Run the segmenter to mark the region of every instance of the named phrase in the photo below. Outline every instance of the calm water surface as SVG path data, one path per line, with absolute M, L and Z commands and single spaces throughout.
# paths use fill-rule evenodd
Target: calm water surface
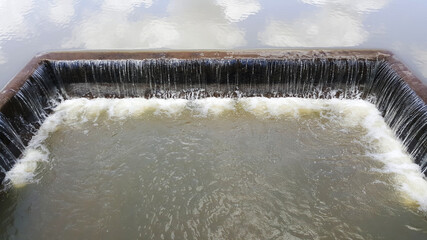
M 427 20 L 427 2 L 423 0 L 357 0 L 296 0 L 282 1 L 260 0 L 62 0 L 0 0 L 0 87 L 2 87 L 37 53 L 56 50 L 107 49 L 203 49 L 282 48 L 378 48 L 392 50 L 427 84 L 427 31 L 425 27 Z

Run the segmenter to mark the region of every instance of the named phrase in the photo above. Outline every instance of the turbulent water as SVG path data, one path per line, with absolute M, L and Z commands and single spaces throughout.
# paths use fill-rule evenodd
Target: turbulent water
M 25 152 L 23 157 L 5 177 L 10 185 L 16 186 L 0 197 L 1 215 L 0 236 L 4 239 L 55 239 L 97 238 L 108 239 L 333 239 L 425 239 L 427 235 L 427 183 L 420 171 L 420 167 L 412 162 L 383 120 L 375 106 L 363 100 L 320 100 L 293 98 L 252 98 L 230 99 L 210 98 L 198 100 L 170 99 L 80 99 L 64 100 L 43 124 Z

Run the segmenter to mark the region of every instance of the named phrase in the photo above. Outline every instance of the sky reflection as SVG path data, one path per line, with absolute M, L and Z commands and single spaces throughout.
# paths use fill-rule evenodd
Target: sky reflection
M 363 27 L 358 16 L 351 15 L 344 13 L 327 10 L 323 10 L 313 15 L 308 13 L 306 17 L 289 22 L 274 20 L 270 21 L 263 32 L 259 33 L 259 40 L 265 44 L 265 45 L 277 47 L 329 47 L 340 46 L 347 47 L 360 45 L 362 43 L 368 38 L 368 33 Z
M 107 10 L 117 11 L 122 12 L 131 12 L 133 9 L 142 5 L 147 8 L 151 7 L 153 3 L 153 0 L 105 0 L 102 4 L 101 8 Z
M 99 11 L 86 18 L 76 25 L 73 31 L 72 38 L 65 42 L 61 47 L 68 48 L 89 48 L 94 49 L 117 48 L 177 48 L 186 49 L 209 48 L 233 48 L 245 45 L 245 33 L 241 30 L 233 23 L 228 20 L 227 12 L 235 19 L 240 19 L 248 16 L 248 12 L 246 8 L 240 13 L 234 10 L 230 10 L 230 6 L 222 6 L 213 1 L 187 0 L 171 0 L 167 6 L 168 17 L 158 17 L 154 16 L 146 17 L 136 20 L 131 20 L 130 17 L 132 10 L 136 5 L 128 5 L 129 8 L 123 8 L 123 11 L 112 11 L 108 8 L 103 8 Z
M 0 0 L 0 85 L 2 86 L 18 72 L 33 55 L 44 51 L 90 49 L 216 49 L 289 47 L 302 48 L 324 47 L 337 48 L 380 48 L 395 51 L 427 84 L 427 32 L 423 23 L 427 21 L 427 2 L 419 1 L 387 0 L 301 0 L 281 1 L 259 0 L 68 0 Z
M 26 32 L 30 31 L 25 21 L 26 15 L 32 10 L 34 2 L 31 0 L 23 0 L 21 1 L 0 1 L 0 64 L 4 64 L 7 63 L 7 57 L 3 50 L 3 44 L 7 41 L 14 40 L 18 40 L 26 37 Z
M 321 6 L 325 6 L 329 8 L 334 8 L 338 10 L 354 12 L 361 13 L 361 14 L 370 12 L 377 11 L 384 7 L 390 0 L 356 0 L 358 1 L 352 0 L 299 0 L 301 1 L 308 4 L 316 5 Z
M 73 17 L 75 13 L 75 1 L 73 0 L 64 0 L 60 1 L 53 1 L 51 2 L 48 15 L 51 21 L 59 25 L 64 25 L 69 23 Z
M 290 21 L 270 20 L 264 31 L 259 33 L 258 38 L 265 45 L 277 47 L 337 47 L 335 46 L 347 47 L 358 46 L 367 40 L 369 36 L 369 32 L 364 29 L 363 22 L 363 14 L 375 10 L 379 10 L 386 4 L 388 0 L 375 1 L 369 0 L 354 1 L 346 0 L 301 0 L 302 2 L 320 7 L 312 12 L 307 12 L 300 18 Z
M 258 13 L 261 8 L 261 7 L 260 3 L 256 0 L 216 0 L 217 3 L 224 8 L 224 12 L 227 19 L 232 22 L 238 22 L 244 20 L 250 16 L 251 15 Z
M 0 1 L 0 40 L 9 40 L 22 38 L 26 36 L 26 31 L 30 31 L 27 26 L 25 19 L 32 9 L 34 4 L 33 0 L 11 1 L 6 1 L 2 0 L 4 1 Z
M 427 79 L 427 47 L 426 49 L 422 49 L 418 47 L 414 47 L 411 52 L 412 56 L 413 55 L 415 63 L 423 77 Z M 426 84 L 427 86 L 427 82 L 423 82 Z

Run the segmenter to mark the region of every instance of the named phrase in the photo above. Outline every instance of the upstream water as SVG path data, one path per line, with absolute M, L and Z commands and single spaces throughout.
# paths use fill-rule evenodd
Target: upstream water
M 171 49 L 228 49 L 303 48 L 329 48 L 386 49 L 392 51 L 427 85 L 427 31 L 425 31 L 427 4 L 426 0 L 357 0 L 292 0 L 282 1 L 260 0 L 80 0 L 21 0 L 19 1 L 0 1 L 0 88 L 4 87 L 9 80 L 22 69 L 32 57 L 42 52 L 72 50 L 111 50 L 124 49 L 128 50 Z
M 210 98 L 192 101 L 179 99 L 76 99 L 64 101 L 45 122 L 20 161 L 6 177 L 14 187 L 2 195 L 0 201 L 0 239 L 282 239 L 427 239 L 427 184 L 418 166 L 412 162 L 372 104 L 361 100 L 322 100 L 287 98 L 269 99 L 263 98 L 223 99 Z

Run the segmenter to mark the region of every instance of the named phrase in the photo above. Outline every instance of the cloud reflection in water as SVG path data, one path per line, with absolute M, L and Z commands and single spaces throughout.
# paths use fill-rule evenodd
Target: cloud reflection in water
M 214 1 L 184 0 L 171 0 L 167 8 L 168 17 L 145 16 L 136 20 L 130 20 L 129 16 L 137 5 L 132 5 L 132 9 L 127 8 L 120 12 L 116 7 L 115 11 L 111 11 L 107 8 L 102 8 L 100 11 L 84 20 L 74 28 L 72 38 L 64 43 L 62 47 L 71 48 L 80 48 L 78 47 L 97 49 L 122 48 L 163 48 L 192 49 L 203 48 L 207 49 L 218 48 L 232 48 L 245 45 L 245 33 L 229 20 L 230 16 L 234 19 L 243 19 L 249 16 L 248 9 L 244 9 L 240 14 L 236 11 L 218 4 Z
M 51 21 L 59 25 L 64 25 L 69 23 L 73 17 L 75 13 L 75 1 L 73 0 L 62 0 L 60 1 L 56 0 L 58 1 L 53 1 L 49 10 L 49 15 L 48 15 Z
M 25 22 L 25 18 L 27 15 L 33 8 L 34 3 L 33 0 L 21 0 L 19 1 L 0 1 L 0 41 L 6 39 L 14 38 L 15 39 L 25 37 L 25 32 L 30 30 Z
M 22 0 L 18 1 L 0 1 L 0 64 L 3 64 L 7 62 L 6 54 L 2 50 L 2 46 L 6 41 L 11 40 L 18 40 L 26 37 L 31 30 L 26 23 L 25 18 L 33 8 L 34 3 L 33 0 Z
M 224 8 L 224 12 L 226 16 L 227 19 L 232 22 L 238 22 L 244 20 L 251 15 L 258 13 L 261 8 L 261 4 L 256 0 L 216 0 L 218 4 Z
M 3 64 L 7 62 L 6 56 L 5 55 L 3 51 L 2 52 L 2 48 L 0 44 L 0 64 Z
M 414 59 L 415 64 L 424 78 L 427 78 L 427 48 L 425 49 L 423 49 L 419 47 L 413 47 L 411 51 L 412 55 Z
M 421 30 L 423 26 L 419 19 L 427 5 L 403 3 L 387 0 L 295 0 L 289 1 L 245 0 L 84 0 L 0 0 L 0 69 L 3 77 L 2 82 L 9 80 L 29 58 L 42 51 L 77 49 L 145 49 L 160 48 L 183 49 L 228 49 L 244 47 L 256 48 L 277 47 L 351 47 L 388 48 L 405 57 L 409 63 L 427 78 L 427 67 L 426 47 Z M 392 42 L 401 42 L 401 47 L 393 47 Z M 405 17 L 404 21 L 394 18 L 399 15 Z M 407 11 L 402 11 L 402 6 L 408 6 Z M 414 44 L 418 50 L 411 50 Z M 372 14 L 382 9 L 382 13 Z
M 259 33 L 258 38 L 264 44 L 277 47 L 347 47 L 360 45 L 368 39 L 369 33 L 364 29 L 363 22 L 363 14 L 372 11 L 381 9 L 389 0 L 382 0 L 378 1 L 370 0 L 353 1 L 347 0 L 301 0 L 302 2 L 319 6 L 318 12 L 314 14 L 310 14 L 306 13 L 302 18 L 290 22 L 275 20 L 270 20 L 267 25 L 264 31 Z
M 280 46 L 293 47 L 325 47 L 348 46 L 356 46 L 363 42 L 367 39 L 368 33 L 364 30 L 362 25 L 357 18 L 337 12 L 322 12 L 311 17 L 300 19 L 290 23 L 282 22 L 284 21 L 271 20 L 264 31 L 259 34 L 259 40 L 265 44 L 271 46 L 282 47 Z
M 144 7 L 148 8 L 152 6 L 153 2 L 153 0 L 105 0 L 102 5 L 101 9 L 106 9 L 114 11 L 125 12 L 130 12 L 135 8 L 141 6 L 139 5 L 144 5 Z
M 390 0 L 334 0 L 299 0 L 301 1 L 308 4 L 317 5 L 323 5 L 330 6 L 334 8 L 340 8 L 349 10 L 353 12 L 364 13 L 368 13 L 370 12 L 379 10 L 385 6 L 389 1 Z

